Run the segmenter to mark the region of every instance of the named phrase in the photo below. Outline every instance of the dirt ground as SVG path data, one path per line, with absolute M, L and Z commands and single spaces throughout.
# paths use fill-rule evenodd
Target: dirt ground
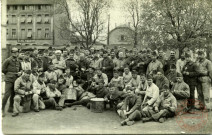
M 94 113 L 82 106 L 76 106 L 76 110 L 72 109 L 75 107 L 66 108 L 62 111 L 50 110 L 44 110 L 37 113 L 32 111 L 28 113 L 21 113 L 16 117 L 12 117 L 11 113 L 7 113 L 7 115 L 3 118 L 2 123 L 2 129 L 4 134 L 27 134 L 25 133 L 41 134 L 45 133 L 52 134 L 83 134 L 87 133 L 100 134 L 144 134 L 163 133 L 168 134 L 173 133 L 177 134 L 192 133 L 208 133 L 206 134 L 212 133 L 212 119 L 211 121 L 212 112 L 208 113 L 209 114 L 204 113 L 204 117 L 202 119 L 202 114 L 199 110 L 201 117 L 197 118 L 195 114 L 184 114 L 183 117 L 183 123 L 180 124 L 179 122 L 182 117 L 176 117 L 169 119 L 164 123 L 152 122 L 143 123 L 140 121 L 136 122 L 133 126 L 120 126 L 120 122 L 122 121 L 114 111 L 107 110 L 102 113 Z M 186 129 L 182 129 L 188 125 L 192 126 L 190 132 L 188 128 Z M 206 124 L 202 124 L 201 120 L 205 120 Z M 198 130 L 192 127 L 199 127 L 201 128 Z

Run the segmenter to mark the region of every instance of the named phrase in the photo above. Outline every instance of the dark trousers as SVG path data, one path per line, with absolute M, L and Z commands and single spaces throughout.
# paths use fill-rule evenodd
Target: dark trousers
M 10 97 L 10 103 L 9 107 L 13 108 L 11 107 L 13 107 L 15 92 L 14 91 L 14 82 L 5 82 L 5 91 L 4 96 L 2 100 L 2 110 L 4 110 L 9 97 Z
M 135 120 L 136 121 L 141 120 L 142 116 L 141 112 L 138 110 L 136 110 L 128 116 L 128 118 L 130 121 L 134 121 Z
M 189 85 L 190 89 L 190 98 L 189 96 L 187 107 L 190 108 L 194 108 L 195 102 L 195 87 L 197 86 L 193 85 Z

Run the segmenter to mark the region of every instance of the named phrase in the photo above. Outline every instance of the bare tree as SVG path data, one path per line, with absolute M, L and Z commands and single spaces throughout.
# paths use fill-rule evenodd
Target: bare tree
M 104 22 L 102 18 L 103 13 L 107 11 L 107 8 L 109 8 L 110 2 L 107 0 L 74 0 L 74 6 L 72 0 L 62 0 L 57 3 L 64 9 L 64 12 L 67 16 L 67 20 L 71 27 L 67 30 L 68 29 L 65 25 L 61 30 L 65 29 L 69 33 L 71 37 L 78 41 L 84 48 L 89 48 L 96 43 L 96 42 L 99 38 L 101 33 L 103 32 L 104 26 Z M 75 6 L 77 10 L 75 11 L 71 9 Z
M 127 13 L 130 17 L 130 20 L 132 23 L 134 31 L 133 40 L 134 38 L 134 46 L 135 48 L 138 44 L 139 27 L 139 26 L 141 22 L 141 17 L 140 4 L 140 0 L 128 0 L 130 1 L 126 1 L 125 5 L 127 12 Z

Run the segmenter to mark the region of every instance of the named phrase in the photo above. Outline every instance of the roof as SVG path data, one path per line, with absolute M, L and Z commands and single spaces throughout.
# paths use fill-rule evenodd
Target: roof
M 130 29 L 128 30 L 135 31 L 133 29 L 129 27 L 124 25 L 125 26 L 118 26 L 110 31 L 109 34 L 110 34 L 114 31 L 118 29 Z
M 29 5 L 44 4 L 53 4 L 54 2 L 54 0 L 7 0 L 7 5 Z

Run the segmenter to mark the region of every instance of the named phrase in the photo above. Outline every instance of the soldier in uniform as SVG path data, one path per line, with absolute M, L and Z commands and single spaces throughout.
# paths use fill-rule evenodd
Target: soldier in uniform
M 210 111 L 211 107 L 210 106 L 210 88 L 212 76 L 212 62 L 209 60 L 205 58 L 205 56 L 204 51 L 200 50 L 199 52 L 198 50 L 198 58 L 197 62 L 198 66 L 198 71 L 200 76 L 198 77 L 198 81 L 199 81 L 197 85 L 198 85 L 197 87 L 198 97 L 199 95 L 198 99 L 203 103 L 203 107 L 201 108 L 200 106 L 200 109 L 207 108 L 204 110 Z
M 5 116 L 5 107 L 8 99 L 10 96 L 10 103 L 9 107 L 8 112 L 13 112 L 13 105 L 15 93 L 14 92 L 14 83 L 17 78 L 21 75 L 20 68 L 20 63 L 17 59 L 18 53 L 18 49 L 16 48 L 12 48 L 11 51 L 11 55 L 8 59 L 7 58 L 3 64 L 2 69 L 2 71 L 5 75 L 5 92 L 4 96 L 2 100 L 2 116 Z
M 188 111 L 192 111 L 193 108 L 194 110 L 195 99 L 194 95 L 195 87 L 197 87 L 197 82 L 198 72 L 197 65 L 196 63 L 192 61 L 191 54 L 187 53 L 185 55 L 186 62 L 182 70 L 182 73 L 184 78 L 185 84 L 186 82 L 189 86 L 190 90 L 190 96 L 188 100 Z

